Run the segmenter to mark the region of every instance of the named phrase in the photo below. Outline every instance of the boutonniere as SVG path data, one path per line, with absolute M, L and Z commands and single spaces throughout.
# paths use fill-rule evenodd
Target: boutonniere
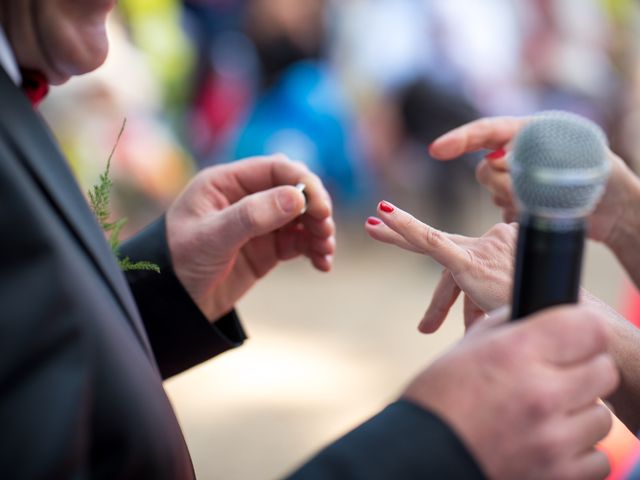
M 110 169 L 111 161 L 126 126 L 126 119 L 125 119 L 107 161 L 106 167 L 104 171 L 99 177 L 98 184 L 93 186 L 88 193 L 90 206 L 98 222 L 105 234 L 110 247 L 122 271 L 127 271 L 142 270 L 160 272 L 159 266 L 151 262 L 143 261 L 135 262 L 131 261 L 129 257 L 122 258 L 119 250 L 120 242 L 119 238 L 123 227 L 127 224 L 127 219 L 123 218 L 111 221 L 110 202 L 110 196 L 113 183 L 110 176 Z

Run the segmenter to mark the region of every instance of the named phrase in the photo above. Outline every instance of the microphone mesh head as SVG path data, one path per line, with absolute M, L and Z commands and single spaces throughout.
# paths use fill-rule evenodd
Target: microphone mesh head
M 521 131 L 517 136 L 511 162 L 511 168 L 514 191 L 522 210 L 534 214 L 549 217 L 573 218 L 587 216 L 594 209 L 604 190 L 610 167 L 607 155 L 607 141 L 604 132 L 596 125 L 583 117 L 563 112 L 546 112 L 535 117 Z

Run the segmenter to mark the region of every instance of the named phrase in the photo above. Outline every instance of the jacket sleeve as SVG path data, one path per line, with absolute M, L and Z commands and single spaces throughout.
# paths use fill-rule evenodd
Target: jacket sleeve
M 171 262 L 166 236 L 166 218 L 162 217 L 121 246 L 121 254 L 133 261 L 150 261 L 160 266 L 161 274 L 151 271 L 126 271 L 126 278 L 133 293 L 163 378 L 168 378 L 227 350 L 241 345 L 247 337 L 235 312 L 231 311 L 211 325 L 192 300 L 175 275 Z
M 401 400 L 391 405 L 368 421 L 325 449 L 289 477 L 290 480 L 319 480 L 324 479 L 343 480 L 432 479 L 463 480 L 485 479 L 483 473 L 463 444 L 449 427 L 435 415 L 407 401 Z

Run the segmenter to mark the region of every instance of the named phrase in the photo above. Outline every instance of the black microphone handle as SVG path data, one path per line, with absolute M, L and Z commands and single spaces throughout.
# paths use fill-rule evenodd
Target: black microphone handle
M 517 320 L 548 307 L 564 304 L 577 303 L 579 294 L 581 271 L 585 240 L 585 223 L 583 219 L 572 219 L 568 221 L 549 220 L 531 215 L 525 215 L 521 218 L 518 237 L 513 290 L 511 320 Z

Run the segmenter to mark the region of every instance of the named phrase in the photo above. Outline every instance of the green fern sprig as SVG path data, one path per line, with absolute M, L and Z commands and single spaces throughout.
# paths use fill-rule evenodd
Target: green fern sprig
M 126 217 L 114 221 L 110 221 L 111 214 L 110 209 L 110 196 L 113 183 L 110 177 L 110 170 L 112 158 L 115 152 L 125 128 L 126 124 L 126 119 L 124 119 L 115 143 L 109 155 L 105 171 L 100 175 L 98 184 L 93 186 L 88 193 L 90 206 L 100 225 L 103 230 L 108 237 L 108 242 L 110 247 L 118 262 L 120 268 L 124 271 L 153 271 L 160 274 L 159 266 L 151 262 L 146 261 L 132 262 L 129 257 L 121 258 L 119 250 L 120 244 L 120 234 L 127 221 Z

